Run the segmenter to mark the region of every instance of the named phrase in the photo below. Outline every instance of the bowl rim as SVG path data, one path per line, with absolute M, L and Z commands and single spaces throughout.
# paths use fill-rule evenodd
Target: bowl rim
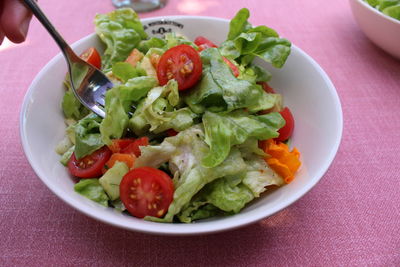
M 387 19 L 387 20 L 392 22 L 400 26 L 400 20 L 398 20 L 387 15 L 375 8 L 371 6 L 366 2 L 362 0 L 351 0 L 357 2 L 358 2 L 366 8 L 383 18 Z
M 33 159 L 33 155 L 28 145 L 28 141 L 27 137 L 24 133 L 25 129 L 24 117 L 29 107 L 29 100 L 34 92 L 38 82 L 42 79 L 43 75 L 58 61 L 63 57 L 61 52 L 54 56 L 36 75 L 25 94 L 20 112 L 19 131 L 24 153 L 35 173 L 44 184 L 59 198 L 70 206 L 87 216 L 107 224 L 132 231 L 160 235 L 195 235 L 215 233 L 230 230 L 248 225 L 269 217 L 293 204 L 311 190 L 320 181 L 331 165 L 337 153 L 342 139 L 343 129 L 343 114 L 340 99 L 336 89 L 326 72 L 322 68 L 312 57 L 296 46 L 292 43 L 292 49 L 294 49 L 311 64 L 322 77 L 325 82 L 333 100 L 338 123 L 337 136 L 324 164 L 319 169 L 309 183 L 304 187 L 288 198 L 283 204 L 272 207 L 268 213 L 257 212 L 252 216 L 242 217 L 218 221 L 214 221 L 188 224 L 163 224 L 163 227 L 159 227 L 159 223 L 149 222 L 149 225 L 135 224 L 126 224 L 122 221 L 114 221 L 100 216 L 97 211 L 91 212 L 92 208 L 87 208 L 81 205 L 79 201 L 62 192 L 61 189 L 54 187 L 48 182 L 43 173 Z M 221 18 L 206 16 L 174 15 L 175 16 L 152 17 L 141 19 L 143 23 L 154 20 L 183 19 L 194 19 L 211 20 L 229 23 L 230 20 Z M 96 33 L 92 33 L 75 42 L 70 46 L 74 49 L 82 43 L 93 37 Z M 228 224 L 220 222 L 222 221 L 229 222 Z M 212 228 L 208 227 L 212 225 Z

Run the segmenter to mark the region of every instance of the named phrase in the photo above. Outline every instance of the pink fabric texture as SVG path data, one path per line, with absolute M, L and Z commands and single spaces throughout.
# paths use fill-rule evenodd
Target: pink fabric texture
M 314 58 L 329 75 L 337 89 L 342 103 L 344 122 L 343 139 L 335 160 L 319 184 L 301 199 L 278 214 L 246 227 L 218 234 L 190 237 L 166 237 L 126 231 L 96 221 L 76 211 L 61 201 L 46 188 L 33 171 L 24 155 L 19 138 L 19 113 L 24 94 L 37 73 L 59 50 L 44 28 L 34 19 L 26 42 L 17 46 L 6 41 L 0 48 L 0 175 L 0 266 L 259 266 L 400 266 L 400 93 L 400 61 L 393 58 L 375 46 L 363 35 L 352 16 L 348 0 L 329 1 L 251 0 L 170 0 L 165 8 L 139 15 L 143 17 L 170 15 L 201 15 L 231 18 L 241 6 L 251 10 L 251 22 L 255 25 L 263 24 L 272 27 Z M 40 5 L 70 44 L 93 32 L 93 18 L 95 14 L 114 10 L 110 0 L 51 1 L 39 0 Z

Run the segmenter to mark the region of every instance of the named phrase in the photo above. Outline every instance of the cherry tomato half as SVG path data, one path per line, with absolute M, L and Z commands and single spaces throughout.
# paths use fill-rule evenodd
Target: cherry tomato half
M 94 47 L 90 47 L 84 52 L 80 55 L 81 58 L 95 67 L 99 69 L 101 68 L 101 58 L 99 52 Z
M 208 48 L 213 47 L 218 47 L 218 46 L 206 38 L 202 36 L 198 36 L 194 41 L 195 44 L 199 47 L 199 51 L 202 51 Z M 238 67 L 234 64 L 228 59 L 224 57 L 223 58 L 224 62 L 230 67 L 235 77 L 238 77 L 240 73 Z
M 189 88 L 196 84 L 201 77 L 202 73 L 202 62 L 200 57 L 198 53 L 194 48 L 186 44 L 182 44 L 171 48 L 164 53 L 161 57 L 159 62 L 157 66 L 157 75 L 160 85 L 165 85 L 169 80 L 174 79 L 177 81 L 179 90 L 184 90 Z
M 268 83 L 264 82 L 260 82 L 257 84 L 260 84 L 265 92 L 274 94 L 275 92 L 273 88 L 268 85 Z
M 139 167 L 128 172 L 123 178 L 120 184 L 120 198 L 129 213 L 136 217 L 141 218 L 148 216 L 162 217 L 167 211 L 173 199 L 174 188 L 172 180 L 167 174 L 160 170 L 149 167 Z
M 112 153 L 107 146 L 103 146 L 103 147 L 97 150 L 91 154 L 86 156 L 81 159 L 76 159 L 75 153 L 73 153 L 68 163 L 68 169 L 71 174 L 77 177 L 82 178 L 94 178 L 98 177 L 102 175 L 102 169 L 105 164 L 110 158 Z
M 121 139 L 113 139 L 111 145 L 108 146 L 112 153 L 120 153 L 122 149 L 126 148 L 128 145 L 135 141 L 135 139 L 131 138 L 125 138 Z
M 287 107 L 285 107 L 280 113 L 285 120 L 286 122 L 285 126 L 278 130 L 279 134 L 280 135 L 276 138 L 274 139 L 277 141 L 281 141 L 281 142 L 285 141 L 289 138 L 290 138 L 293 132 L 294 128 L 294 119 L 292 114 L 289 108 Z
M 168 129 L 167 131 L 167 135 L 170 136 L 168 137 L 175 136 L 179 133 L 178 132 L 171 128 L 172 129 Z
M 201 51 L 211 47 L 217 47 L 217 45 L 216 45 L 212 42 L 206 38 L 202 36 L 198 36 L 194 41 L 195 44 L 199 47 L 199 51 Z
M 238 77 L 240 73 L 238 67 L 234 64 L 228 59 L 224 57 L 222 57 L 224 61 L 230 68 L 232 72 L 235 77 Z
M 121 149 L 121 153 L 132 154 L 133 154 L 137 157 L 139 157 L 141 154 L 140 146 L 145 146 L 149 145 L 149 141 L 148 137 L 142 137 L 140 138 L 135 140 L 125 147 Z

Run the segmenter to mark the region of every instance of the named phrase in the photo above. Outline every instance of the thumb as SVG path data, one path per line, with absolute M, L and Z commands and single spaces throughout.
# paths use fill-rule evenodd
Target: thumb
M 3 10 L 1 14 L 0 20 L 0 24 L 2 28 L 4 33 L 10 41 L 17 43 L 23 42 L 26 38 L 30 22 L 32 15 L 23 4 L 21 1 L 15 0 L 3 0 Z

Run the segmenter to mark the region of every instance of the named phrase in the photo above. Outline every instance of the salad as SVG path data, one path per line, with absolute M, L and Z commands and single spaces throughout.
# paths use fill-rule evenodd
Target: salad
M 61 141 L 56 150 L 61 156 L 60 162 L 65 165 L 72 176 L 76 178 L 75 191 L 101 205 L 148 220 L 162 222 L 190 222 L 211 217 L 235 214 L 268 189 L 281 186 L 291 182 L 300 166 L 300 154 L 296 148 L 290 149 L 288 144 L 294 128 L 294 121 L 290 108 L 283 106 L 283 97 L 267 84 L 272 76 L 264 69 L 252 63 L 255 58 L 260 58 L 278 69 L 283 66 L 290 53 L 291 43 L 278 35 L 276 31 L 265 26 L 254 27 L 248 22 L 249 11 L 243 7 L 232 20 L 226 41 L 218 45 L 200 35 L 193 41 L 174 33 L 167 33 L 164 38 L 149 37 L 135 12 L 131 9 L 119 9 L 107 14 L 100 14 L 95 17 L 95 30 L 105 47 L 102 55 L 93 46 L 81 55 L 86 61 L 100 69 L 113 81 L 114 85 L 105 95 L 105 118 L 100 117 L 86 109 L 74 96 L 67 78 L 64 82 L 66 90 L 61 104 L 67 126 L 65 139 Z
M 400 20 L 400 0 L 363 0 L 366 2 L 371 6 L 375 8 L 384 14 L 398 20 Z

